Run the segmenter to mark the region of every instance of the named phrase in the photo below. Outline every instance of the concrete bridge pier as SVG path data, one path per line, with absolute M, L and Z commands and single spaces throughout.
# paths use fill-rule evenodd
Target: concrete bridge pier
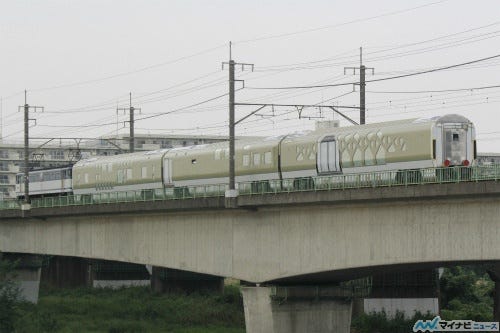
M 242 287 L 246 328 L 246 333 L 300 333 L 305 332 L 316 333 L 349 333 L 350 329 L 352 309 L 352 300 L 347 297 L 339 297 L 334 289 L 326 287 L 313 287 L 306 286 L 302 287 Z
M 94 273 L 92 269 L 91 260 L 83 258 L 66 256 L 51 256 L 48 260 L 47 264 L 42 268 L 41 279 L 42 284 L 55 288 L 91 287 L 92 285 Z
M 26 301 L 37 304 L 38 300 L 40 281 L 42 262 L 42 257 L 38 255 L 15 253 L 2 253 L 0 257 L 11 262 L 17 262 L 16 268 L 13 274 L 13 280 L 17 281 L 21 292 L 20 297 Z

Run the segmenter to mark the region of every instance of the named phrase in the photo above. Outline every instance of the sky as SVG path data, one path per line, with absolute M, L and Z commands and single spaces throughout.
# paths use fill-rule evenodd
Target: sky
M 24 89 L 29 105 L 45 107 L 42 112 L 31 113 L 30 138 L 91 138 L 128 133 L 128 113 L 117 109 L 129 107 L 129 92 L 136 109 L 135 133 L 194 135 L 228 135 L 228 71 L 221 64 L 229 59 L 229 42 L 232 41 L 232 57 L 236 62 L 254 64 L 254 69 L 237 67 L 236 76 L 237 81 L 236 103 L 335 105 L 355 120 L 359 120 L 359 111 L 341 106 L 359 106 L 359 89 L 351 84 L 327 87 L 283 89 L 260 89 L 265 88 L 305 87 L 357 82 L 360 77 L 344 67 L 359 67 L 361 46 L 363 65 L 374 69 L 367 71 L 366 123 L 458 113 L 468 118 L 476 125 L 479 152 L 500 152 L 499 106 L 500 102 L 500 21 L 498 0 L 406 0 L 351 1 L 317 0 L 302 1 L 180 0 L 76 0 L 14 1 L 0 0 L 0 64 L 1 132 L 4 142 L 20 142 L 23 137 L 23 114 L 17 107 L 24 104 Z M 339 119 L 341 126 L 350 126 L 347 121 L 325 108 L 305 108 L 300 115 L 295 107 L 268 107 L 237 125 L 236 135 L 276 135 L 315 128 L 315 121 Z M 254 106 L 236 106 L 236 120 L 258 108 Z M 470 64 L 399 78 L 391 77 L 422 72 L 466 63 Z

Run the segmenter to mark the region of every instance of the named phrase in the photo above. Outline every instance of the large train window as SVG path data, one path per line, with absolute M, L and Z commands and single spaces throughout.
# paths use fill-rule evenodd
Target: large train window
M 250 156 L 247 154 L 246 154 L 244 155 L 243 156 L 242 162 L 243 166 L 245 166 L 246 167 L 250 165 Z
M 340 172 L 339 153 L 337 148 L 336 141 L 334 136 L 326 136 L 320 141 L 317 157 L 317 167 L 319 173 Z

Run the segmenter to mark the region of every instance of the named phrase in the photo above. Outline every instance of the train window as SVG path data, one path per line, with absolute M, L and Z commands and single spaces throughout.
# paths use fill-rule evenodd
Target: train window
M 260 153 L 254 153 L 253 156 L 253 164 L 256 165 L 260 165 L 261 157 Z
M 247 155 L 243 155 L 243 162 L 242 160 L 243 166 L 249 166 L 250 164 L 250 156 L 246 154 Z
M 267 164 L 272 164 L 272 152 L 266 152 L 264 155 L 264 163 Z
M 41 174 L 30 174 L 29 177 L 29 182 L 39 182 L 41 179 Z
M 453 137 L 452 135 L 453 141 L 459 141 L 459 134 L 457 133 L 453 133 Z
M 147 178 L 147 167 L 145 166 L 143 166 L 141 170 L 141 174 L 142 178 L 143 179 Z
M 119 183 L 123 183 L 123 170 L 119 169 L 121 170 L 118 170 L 117 175 L 117 182 Z

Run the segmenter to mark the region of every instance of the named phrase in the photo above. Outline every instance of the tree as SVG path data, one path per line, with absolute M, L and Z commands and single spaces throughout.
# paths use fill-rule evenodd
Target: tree
M 16 263 L 1 258 L 1 252 L 0 255 L 0 333 L 14 332 L 14 326 L 17 316 L 16 306 L 20 298 L 20 290 L 18 284 L 13 280 L 15 271 Z
M 492 320 L 492 305 L 493 307 L 492 294 L 494 284 L 488 276 L 484 267 L 480 265 L 474 266 L 457 266 L 445 269 L 440 281 L 441 305 L 441 314 L 444 319 L 467 319 L 479 321 L 488 321 Z

